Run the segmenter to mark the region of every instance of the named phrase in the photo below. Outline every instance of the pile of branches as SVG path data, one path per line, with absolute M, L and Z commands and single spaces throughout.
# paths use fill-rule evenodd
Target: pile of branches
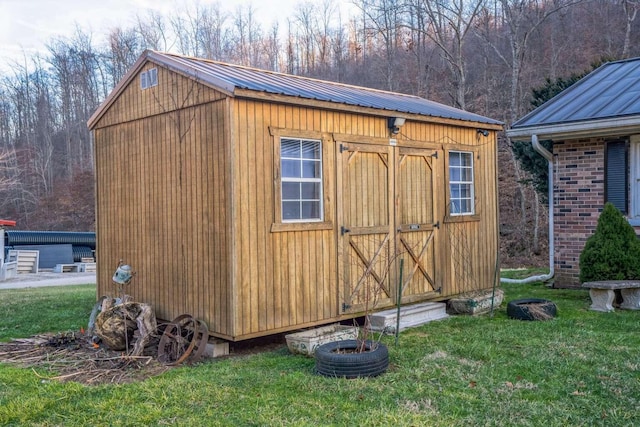
M 17 339 L 7 343 L 0 343 L 0 362 L 14 364 L 21 367 L 30 367 L 38 377 L 44 380 L 59 381 L 74 381 L 90 385 L 94 385 L 110 383 L 126 383 L 143 380 L 150 377 L 161 374 L 171 368 L 157 361 L 157 341 L 146 347 L 144 353 L 139 356 L 128 355 L 124 352 L 114 351 L 94 343 L 90 337 L 81 332 L 70 331 L 63 333 L 39 335 L 24 339 Z

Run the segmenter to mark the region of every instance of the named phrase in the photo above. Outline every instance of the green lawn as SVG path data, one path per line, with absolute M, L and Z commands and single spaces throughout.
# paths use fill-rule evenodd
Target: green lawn
M 388 372 L 379 378 L 350 380 L 319 377 L 313 373 L 314 360 L 289 354 L 285 347 L 264 353 L 207 361 L 193 367 L 180 367 L 146 381 L 132 384 L 91 386 L 44 380 L 30 370 L 0 364 L 0 425 L 21 426 L 127 425 L 250 426 L 541 426 L 640 426 L 640 353 L 639 312 L 620 311 L 604 314 L 589 311 L 588 292 L 580 290 L 555 290 L 539 285 L 505 285 L 505 302 L 493 317 L 454 317 L 402 332 L 397 347 L 392 336 L 386 338 L 392 363 Z M 42 332 L 72 330 L 85 325 L 96 294 L 92 286 L 0 291 L 0 340 Z M 549 298 L 558 304 L 558 318 L 544 322 L 526 322 L 507 319 L 505 307 L 508 300 L 525 297 Z

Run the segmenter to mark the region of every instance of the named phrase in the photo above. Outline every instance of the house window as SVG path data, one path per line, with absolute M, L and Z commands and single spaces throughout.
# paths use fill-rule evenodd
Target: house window
M 474 215 L 474 207 L 473 156 L 472 152 L 451 151 L 449 154 L 449 191 L 450 189 L 449 210 L 451 215 Z
M 626 215 L 628 212 L 628 164 L 627 145 L 626 141 L 620 140 L 618 141 L 611 141 L 606 144 L 605 159 L 606 164 L 605 185 L 605 198 L 607 202 L 611 202 L 620 212 Z M 637 151 L 637 144 L 631 144 L 632 157 L 637 157 L 633 153 Z M 631 210 L 637 212 L 637 208 Z
M 322 165 L 321 142 L 317 140 L 290 138 L 281 138 L 280 154 L 281 168 L 281 202 L 282 222 L 292 222 L 323 221 L 322 196 L 323 192 L 322 183 Z
M 148 70 L 141 73 L 140 76 L 140 85 L 141 89 L 146 89 L 158 85 L 157 72 L 157 68 L 153 68 Z

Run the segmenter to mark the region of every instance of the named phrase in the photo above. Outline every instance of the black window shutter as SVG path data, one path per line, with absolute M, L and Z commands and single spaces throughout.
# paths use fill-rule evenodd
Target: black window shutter
M 613 141 L 606 144 L 605 168 L 606 186 L 605 198 L 607 202 L 611 202 L 616 208 L 626 215 L 628 203 L 628 167 L 627 148 L 626 141 Z

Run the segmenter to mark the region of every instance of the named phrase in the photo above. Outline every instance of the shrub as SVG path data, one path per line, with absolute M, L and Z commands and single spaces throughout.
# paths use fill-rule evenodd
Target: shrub
M 607 280 L 623 280 L 640 279 L 640 243 L 633 228 L 617 208 L 610 203 L 606 203 L 598 221 L 594 234 L 588 238 L 579 259 L 580 271 L 580 282 Z

